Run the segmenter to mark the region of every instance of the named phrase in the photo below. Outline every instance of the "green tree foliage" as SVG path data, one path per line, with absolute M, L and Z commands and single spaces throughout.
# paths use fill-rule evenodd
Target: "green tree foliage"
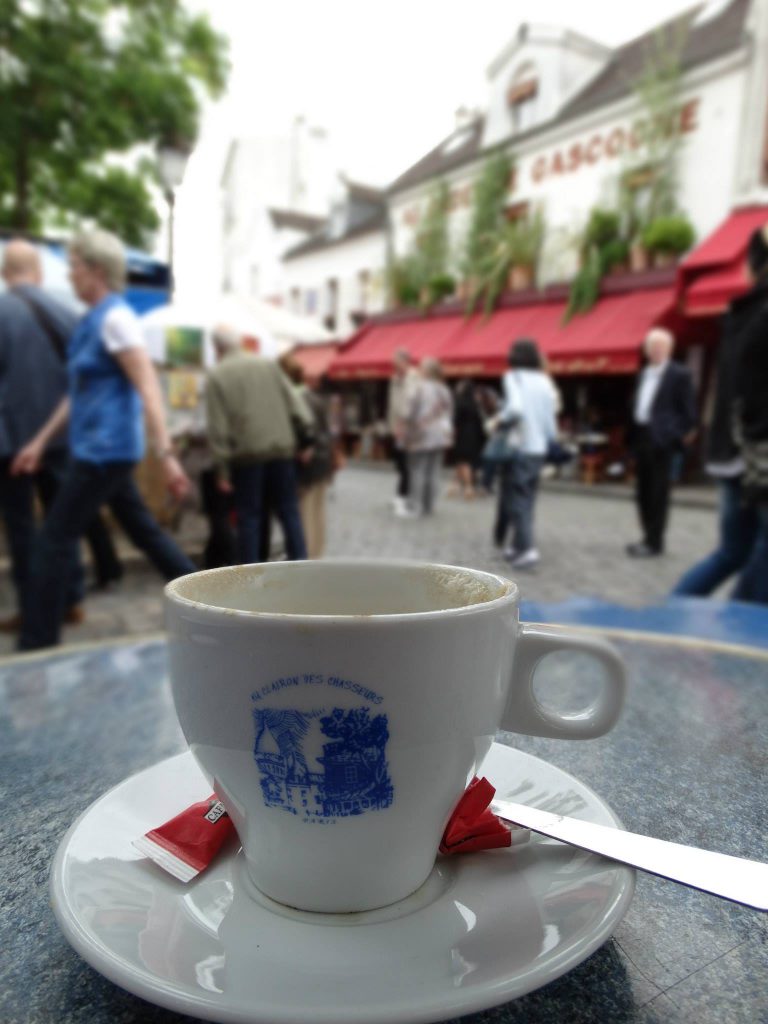
M 148 182 L 152 173 L 146 164 L 135 170 L 125 155 L 141 144 L 191 145 L 197 135 L 202 94 L 219 95 L 224 88 L 228 68 L 225 43 L 204 17 L 190 15 L 179 0 L 0 0 L 0 223 L 22 230 L 38 230 L 48 223 L 70 224 L 82 219 L 97 221 L 121 234 L 126 241 L 136 243 L 157 224 Z

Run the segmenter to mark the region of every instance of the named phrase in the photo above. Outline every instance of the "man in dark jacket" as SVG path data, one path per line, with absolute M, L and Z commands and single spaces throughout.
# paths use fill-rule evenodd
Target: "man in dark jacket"
M 634 443 L 637 487 L 636 497 L 643 536 L 641 542 L 628 545 L 627 553 L 634 557 L 655 557 L 664 552 L 664 536 L 668 513 L 673 457 L 691 437 L 696 420 L 695 399 L 692 379 L 688 369 L 671 360 L 675 337 L 663 328 L 654 328 L 647 335 L 645 345 L 647 364 L 639 374 L 633 408 Z
M 735 380 L 735 433 L 740 446 L 744 465 L 743 488 L 747 505 L 752 509 L 757 521 L 755 538 L 748 562 L 742 573 L 732 596 L 737 600 L 768 604 L 768 224 L 753 233 L 748 247 L 748 268 L 754 283 L 753 289 L 736 303 L 744 321 Z
M 745 486 L 745 460 L 742 451 L 742 438 L 737 438 L 737 409 L 740 417 L 754 409 L 754 415 L 748 423 L 758 435 L 760 417 L 764 419 L 768 405 L 768 255 L 768 232 L 756 232 L 749 247 L 748 267 L 755 284 L 750 291 L 732 302 L 724 319 L 718 354 L 713 413 L 707 436 L 706 471 L 719 482 L 719 536 L 717 548 L 685 573 L 672 592 L 679 596 L 706 596 L 735 574 L 742 573 L 731 596 L 738 600 L 751 600 L 768 599 L 768 561 L 760 562 L 761 545 L 756 543 L 761 531 L 758 503 L 748 499 L 749 485 Z M 762 381 L 756 363 L 761 352 L 766 361 Z M 749 360 L 750 343 L 753 338 L 757 360 Z M 745 403 L 741 395 L 752 395 L 754 401 Z M 763 432 L 768 437 L 767 423 Z
M 63 350 L 77 320 L 75 313 L 50 297 L 40 288 L 41 268 L 37 250 L 27 241 L 16 239 L 8 242 L 4 249 L 1 272 L 8 290 L 0 296 L 0 509 L 5 521 L 13 579 L 20 608 L 28 579 L 35 533 L 34 506 L 35 491 L 45 509 L 51 504 L 66 469 L 68 457 L 66 432 L 55 437 L 38 471 L 30 476 L 11 476 L 10 469 L 14 457 L 28 439 L 36 433 L 66 393 L 67 379 Z M 70 584 L 67 603 L 69 621 L 81 621 L 78 605 L 83 595 L 83 573 L 77 553 L 73 548 Z M 0 623 L 4 631 L 19 629 L 19 614 Z

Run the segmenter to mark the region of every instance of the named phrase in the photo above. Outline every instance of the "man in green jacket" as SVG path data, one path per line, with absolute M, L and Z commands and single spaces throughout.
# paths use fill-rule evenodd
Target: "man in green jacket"
M 307 553 L 299 511 L 295 470 L 297 436 L 308 437 L 312 421 L 310 410 L 291 385 L 276 362 L 244 351 L 238 334 L 230 328 L 218 327 L 213 334 L 218 364 L 208 373 L 206 384 L 206 396 L 208 435 L 216 467 L 218 488 L 226 493 L 232 493 L 237 514 L 238 555 L 243 565 L 260 561 L 260 539 L 265 506 L 264 495 L 269 492 L 273 509 L 283 529 L 287 556 L 291 560 L 306 559 Z

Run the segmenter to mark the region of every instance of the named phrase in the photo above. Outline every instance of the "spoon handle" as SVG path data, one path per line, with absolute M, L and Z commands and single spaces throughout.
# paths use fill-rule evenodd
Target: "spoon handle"
M 551 813 L 503 799 L 493 799 L 491 811 L 504 820 L 566 843 L 747 906 L 768 912 L 768 864 L 687 846 Z

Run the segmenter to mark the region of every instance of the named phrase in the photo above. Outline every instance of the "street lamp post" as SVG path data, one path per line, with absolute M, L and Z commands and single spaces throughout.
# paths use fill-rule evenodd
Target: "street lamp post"
M 165 197 L 168 207 L 168 260 L 171 294 L 174 287 L 174 226 L 175 194 L 176 190 L 182 183 L 190 150 L 185 146 L 174 143 L 165 143 L 158 146 L 157 154 L 159 173 Z

